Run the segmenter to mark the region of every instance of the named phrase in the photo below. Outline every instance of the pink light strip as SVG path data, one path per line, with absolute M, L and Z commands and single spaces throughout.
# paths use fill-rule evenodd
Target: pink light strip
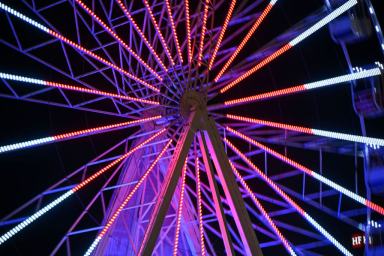
M 0 8 L 13 15 L 28 23 L 46 33 L 62 41 L 76 49 L 86 54 L 102 63 L 119 72 L 125 75 L 135 81 L 139 83 L 156 92 L 160 92 L 160 90 L 135 76 L 114 64 L 103 58 L 88 50 L 72 41 L 65 37 L 50 29 L 34 20 L 15 10 L 0 2 Z
M 162 157 L 172 142 L 172 139 L 170 139 L 151 165 L 150 166 L 144 174 L 139 180 L 129 194 L 122 203 L 112 216 L 99 234 L 88 249 L 84 255 L 87 256 L 91 255 L 94 250 L 103 237 L 104 237 L 119 215 L 123 210 L 129 202 L 133 196 L 151 172 Z
M 53 142 L 55 142 L 73 138 L 84 135 L 89 135 L 102 132 L 106 132 L 111 129 L 120 128 L 125 128 L 128 126 L 145 122 L 156 120 L 161 118 L 161 116 L 153 116 L 155 117 L 146 118 L 138 120 L 131 121 L 119 123 L 111 125 L 96 127 L 94 128 L 81 130 L 73 132 L 65 133 L 53 136 L 46 137 L 12 144 L 3 146 L 0 146 L 0 153 L 21 149 L 38 145 L 41 145 Z
M 307 213 L 297 204 L 282 190 L 278 186 L 278 185 L 267 176 L 247 158 L 244 154 L 240 152 L 240 150 L 235 147 L 228 139 L 224 138 L 224 142 L 245 162 L 277 193 L 282 197 L 301 215 L 311 224 L 322 234 L 337 248 L 345 255 L 354 256 L 329 233 L 315 220 Z
M 187 164 L 187 158 L 186 158 L 183 169 L 182 176 L 182 181 L 180 195 L 178 211 L 177 216 L 177 220 L 176 227 L 174 244 L 173 251 L 173 256 L 177 256 L 178 255 L 179 237 L 180 233 L 181 221 L 183 206 L 184 202 L 185 184 L 186 180 Z
M 139 34 L 141 38 L 144 42 L 150 51 L 155 57 L 155 58 L 164 71 L 167 72 L 167 68 L 166 67 L 146 37 L 136 22 L 133 18 L 131 14 L 125 6 L 123 2 L 120 0 L 116 0 L 116 1 L 122 10 L 125 15 L 129 20 L 135 29 Z
M 279 238 L 290 255 L 294 256 L 296 254 L 291 246 L 284 236 L 282 234 L 273 221 L 270 217 L 269 215 L 254 194 L 248 185 L 235 167 L 231 161 L 230 160 L 230 164 L 235 174 L 240 181 L 240 182 L 243 186 L 252 200 L 256 205 L 259 210 L 267 221 L 274 232 Z
M 22 230 L 29 225 L 49 211 L 58 205 L 62 202 L 69 197 L 74 194 L 85 186 L 123 160 L 142 147 L 154 139 L 158 136 L 166 131 L 166 129 L 162 129 L 162 130 L 152 136 L 140 144 L 135 147 L 125 154 L 119 158 L 115 160 L 79 184 L 62 195 L 26 219 L 4 234 L 0 238 L 0 245 L 2 244 Z
M 262 144 L 243 134 L 229 127 L 226 127 L 227 130 L 235 135 L 267 152 L 277 158 L 297 169 L 320 181 L 329 186 L 348 197 L 382 215 L 384 215 L 384 208 L 374 203 L 363 197 L 358 195 L 351 191 L 337 184 L 323 176 L 283 155 Z
M 152 22 L 156 30 L 161 42 L 168 57 L 170 61 L 172 66 L 176 65 L 171 54 L 168 48 L 168 46 L 163 36 L 156 20 L 154 16 L 150 6 L 147 0 L 143 0 L 148 12 L 149 12 Z
M 201 186 L 200 168 L 199 165 L 199 159 L 197 156 L 195 160 L 195 164 L 197 183 L 197 195 L 198 211 L 199 231 L 200 236 L 201 254 L 203 256 L 207 255 L 206 254 L 204 239 L 204 229 L 202 215 L 202 205 Z
M 184 0 L 185 6 L 186 21 L 187 37 L 187 42 L 188 60 L 190 64 L 192 60 L 192 53 L 191 36 L 190 19 L 190 15 L 189 0 Z
M 277 90 L 265 93 L 255 95 L 247 97 L 236 99 L 228 101 L 225 101 L 224 105 L 236 105 L 254 102 L 271 98 L 280 96 L 284 96 L 296 93 L 334 85 L 340 85 L 338 84 L 366 78 L 376 76 L 380 76 L 382 73 L 381 69 L 378 67 L 367 70 L 363 70 L 359 72 L 331 78 L 323 80 L 305 84 L 291 87 L 285 89 Z
M 217 82 L 225 72 L 235 59 L 243 48 L 253 35 L 257 29 L 267 16 L 277 1 L 278 0 L 271 0 L 267 6 L 261 14 L 257 19 L 239 45 L 228 61 L 225 64 L 218 74 L 215 79 L 215 82 Z
M 172 32 L 174 36 L 174 38 L 176 45 L 178 55 L 180 59 L 180 62 L 183 63 L 183 59 L 180 46 L 178 37 L 177 32 L 174 21 L 172 14 L 172 10 L 170 5 L 169 0 L 165 0 L 166 5 L 168 14 L 171 24 Z
M 260 120 L 261 119 L 249 118 L 235 115 L 227 114 L 226 117 L 230 119 L 268 126 L 276 128 L 290 130 L 308 134 L 321 136 L 325 137 L 353 142 L 366 144 L 370 146 L 377 147 L 384 146 L 384 139 L 383 139 L 347 134 L 328 131 L 310 128 L 303 127 L 268 121 Z
M 154 101 L 137 98 L 132 97 L 123 95 L 115 94 L 97 90 L 93 89 L 84 88 L 84 87 L 75 86 L 44 80 L 21 76 L 11 74 L 3 73 L 0 72 L 0 78 L 10 80 L 18 81 L 26 83 L 36 84 L 41 85 L 58 88 L 68 90 L 97 95 L 111 97 L 119 99 L 134 101 L 143 103 L 148 104 L 157 105 L 161 104 L 157 101 Z
M 227 14 L 221 30 L 219 35 L 218 40 L 216 44 L 210 60 L 208 68 L 211 70 L 213 66 L 214 61 L 217 55 L 217 53 L 220 47 L 226 31 L 228 25 L 233 13 L 235 5 L 236 5 L 236 0 L 232 0 Z
M 147 64 L 135 51 L 131 48 L 106 24 L 102 21 L 100 17 L 99 17 L 85 4 L 80 0 L 75 0 L 75 2 L 79 4 L 78 5 L 82 7 L 82 9 L 86 11 L 93 19 L 97 21 L 99 25 L 103 27 L 103 29 L 109 33 L 115 40 L 133 56 L 135 57 L 135 59 L 151 72 L 155 77 L 161 81 L 162 81 L 162 77 Z
M 358 3 L 357 0 L 349 0 L 341 6 L 330 13 L 311 27 L 282 47 L 274 53 L 266 58 L 255 66 L 243 74 L 233 81 L 228 84 L 220 90 L 220 93 L 224 93 L 248 77 L 253 74 L 272 61 L 298 44 L 329 23 L 333 20 L 341 15 L 353 7 Z
M 201 66 L 201 62 L 203 57 L 204 39 L 205 39 L 206 27 L 207 20 L 208 14 L 209 0 L 206 0 L 205 3 L 203 19 L 202 29 L 201 33 L 201 37 L 199 46 L 198 59 L 198 66 Z

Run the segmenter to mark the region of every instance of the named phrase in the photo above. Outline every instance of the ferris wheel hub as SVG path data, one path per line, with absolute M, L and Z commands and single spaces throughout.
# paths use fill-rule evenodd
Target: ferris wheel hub
M 198 110 L 202 112 L 202 113 L 206 113 L 207 111 L 207 98 L 206 94 L 198 91 L 190 90 L 191 91 L 186 91 L 183 95 L 180 102 L 180 115 L 185 118 L 189 118 L 191 112 L 197 111 Z

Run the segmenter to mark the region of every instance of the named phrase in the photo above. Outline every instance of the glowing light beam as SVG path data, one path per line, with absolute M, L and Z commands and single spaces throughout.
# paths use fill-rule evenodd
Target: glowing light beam
M 204 230 L 202 214 L 202 204 L 201 185 L 200 169 L 199 164 L 199 159 L 200 158 L 196 157 L 195 162 L 196 175 L 197 183 L 197 199 L 198 211 L 199 231 L 200 239 L 201 251 L 201 255 L 204 256 L 206 255 L 204 239 Z
M 203 52 L 205 35 L 206 31 L 206 26 L 208 14 L 209 0 L 205 0 L 204 11 L 203 17 L 203 21 L 201 35 L 199 47 L 198 56 L 198 66 L 201 66 L 201 62 L 203 57 Z
M 169 2 L 169 0 L 165 0 L 166 5 L 168 14 L 170 20 L 173 36 L 174 34 L 174 38 L 177 50 L 178 55 L 181 63 L 183 63 L 183 59 L 180 46 L 178 37 L 176 28 L 172 14 L 172 11 L 171 6 Z

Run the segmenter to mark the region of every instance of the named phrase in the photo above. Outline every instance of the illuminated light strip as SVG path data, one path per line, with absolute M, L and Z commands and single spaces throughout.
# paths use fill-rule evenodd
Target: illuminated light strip
M 384 216 L 384 208 L 353 192 L 339 185 L 323 176 L 283 155 L 262 144 L 243 134 L 227 126 L 226 129 L 230 132 L 246 141 L 251 144 L 258 147 L 284 162 L 301 171 L 336 190 L 341 193 L 350 198 L 361 204 L 366 206 L 380 214 Z
M 74 86 L 66 84 L 59 83 L 43 80 L 27 77 L 10 74 L 0 72 L 0 78 L 9 80 L 18 81 L 26 83 L 36 84 L 41 85 L 53 87 L 62 89 L 75 91 L 80 92 L 88 93 L 96 95 L 106 96 L 121 99 L 134 101 L 144 103 L 146 104 L 159 105 L 160 103 L 156 101 L 147 100 L 128 96 L 110 93 L 93 89 L 90 89 L 82 87 Z
M 370 146 L 384 146 L 384 139 L 354 135 L 347 134 L 321 130 L 303 127 L 290 125 L 274 122 L 240 116 L 227 114 L 226 117 L 235 120 L 247 122 L 257 124 L 264 125 L 276 128 L 290 130 L 308 134 L 321 136 L 329 138 L 337 139 L 366 144 Z
M 43 31 L 73 47 L 99 61 L 113 69 L 117 70 L 133 80 L 139 83 L 156 92 L 160 92 L 160 90 L 135 76 L 130 73 L 99 56 L 92 52 L 79 45 L 65 37 L 52 30 L 37 22 L 31 19 L 17 11 L 0 2 L 0 8 L 13 15 Z
M 200 158 L 196 157 L 195 162 L 196 173 L 197 181 L 197 195 L 198 211 L 199 231 L 200 239 L 201 251 L 201 255 L 204 256 L 206 255 L 204 239 L 204 231 L 202 215 L 202 205 L 201 186 L 200 170 L 199 165 L 199 159 Z
M 147 177 L 152 171 L 158 162 L 171 144 L 172 143 L 172 139 L 170 139 L 154 161 L 140 179 L 123 202 L 108 221 L 107 223 L 88 249 L 84 255 L 85 256 L 90 256 L 98 244 L 113 224 L 121 212 L 126 206 Z
M 321 28 L 356 5 L 359 2 L 356 0 L 349 0 L 341 6 L 333 11 L 310 28 L 288 43 L 271 55 L 266 58 L 255 66 L 233 81 L 220 90 L 220 94 L 225 92 L 239 83 L 275 59 L 279 56 L 286 52 L 308 37 Z
M 147 39 L 142 31 L 135 21 L 130 13 L 121 0 L 116 0 L 116 1 L 122 10 L 125 15 L 129 20 L 141 37 L 141 38 L 144 42 L 150 51 L 155 57 L 155 58 L 160 66 L 162 67 L 164 71 L 168 71 L 166 67 L 154 49 Z
M 170 5 L 169 0 L 165 0 L 167 9 L 168 15 L 170 19 L 172 31 L 176 45 L 177 50 L 180 60 L 181 63 L 183 63 L 183 59 L 180 46 L 178 37 L 176 28 L 174 22 L 174 20 L 172 14 L 172 10 Z
M 201 37 L 199 46 L 198 61 L 198 66 L 201 66 L 201 62 L 203 57 L 203 51 L 205 35 L 206 31 L 206 27 L 208 12 L 208 8 L 209 0 L 206 0 L 205 3 L 203 19 L 202 29 L 201 33 Z
M 301 85 L 296 86 L 274 91 L 269 92 L 247 97 L 232 100 L 228 101 L 225 101 L 224 105 L 235 105 L 253 102 L 275 97 L 293 94 L 299 92 L 303 92 L 303 91 L 315 89 L 332 85 L 338 85 L 338 84 L 365 78 L 376 76 L 380 76 L 381 72 L 380 68 L 374 68 L 372 69 L 366 70 L 359 72 L 345 75 L 327 79 L 319 81 Z
M 337 248 L 345 255 L 354 256 L 341 244 L 316 221 L 288 196 L 284 191 L 279 188 L 277 184 L 273 181 L 264 173 L 249 160 L 244 154 L 240 152 L 240 150 L 235 147 L 228 139 L 224 138 L 224 142 L 245 162 L 268 184 L 271 188 L 287 201 L 291 206 L 295 208 L 297 212 L 301 215 L 310 223 L 322 234 Z
M 112 129 L 121 127 L 125 127 L 129 125 L 142 123 L 144 122 L 156 120 L 161 118 L 161 116 L 157 116 L 153 117 L 147 118 L 131 121 L 104 126 L 96 127 L 94 128 L 81 130 L 73 132 L 65 133 L 58 135 L 32 140 L 22 142 L 3 146 L 0 146 L 0 153 L 21 149 L 38 145 L 46 144 L 51 142 L 63 140 L 87 134 L 100 132 Z
M 175 64 L 175 63 L 169 49 L 168 50 L 168 46 L 163 36 L 156 20 L 154 16 L 150 6 L 147 0 L 143 0 L 144 3 L 148 12 L 149 12 L 150 16 L 151 19 L 156 31 L 157 31 L 157 35 L 158 35 L 166 53 L 170 61 L 172 66 L 176 65 Z
M 53 201 L 29 217 L 1 236 L 0 239 L 0 245 L 2 244 L 19 232 L 33 222 L 52 209 L 79 190 L 99 176 L 111 168 L 148 143 L 154 139 L 158 136 L 166 131 L 166 129 L 162 129 L 162 130 L 152 136 L 145 141 L 138 145 L 128 152 L 119 158 L 115 160 L 88 178 Z
M 259 200 L 257 199 L 252 191 L 248 185 L 235 167 L 231 161 L 230 160 L 230 164 L 235 174 L 240 181 L 240 182 L 248 193 L 248 194 L 256 205 L 259 210 L 272 228 L 275 233 L 279 238 L 288 252 L 291 256 L 295 256 L 296 254 L 293 249 L 289 243 L 280 231 L 269 215 L 261 204 Z
M 189 0 L 184 0 L 185 5 L 186 21 L 187 37 L 187 41 L 188 61 L 191 62 L 192 60 L 192 53 L 191 36 L 190 20 L 189 5 Z
M 161 81 L 162 81 L 162 77 L 145 62 L 139 55 L 122 40 L 113 30 L 109 27 L 85 4 L 80 0 L 75 0 L 86 12 L 98 22 L 100 26 L 101 26 L 117 41 L 132 55 L 134 56 L 136 60 L 149 70 L 155 77 Z
M 277 1 L 278 0 L 271 0 L 270 2 L 261 14 L 257 19 L 247 34 L 243 39 L 228 61 L 227 61 L 214 80 L 216 83 L 232 63 L 237 56 L 251 38 L 257 29 L 267 16 Z
M 179 237 L 181 224 L 181 220 L 183 207 L 184 200 L 185 186 L 186 177 L 187 167 L 187 159 L 186 157 L 185 161 L 182 174 L 182 181 L 180 195 L 178 211 L 177 216 L 177 220 L 176 227 L 174 244 L 173 251 L 173 256 L 177 256 L 178 254 Z
M 215 47 L 213 52 L 208 66 L 209 70 L 211 70 L 215 59 L 217 55 L 217 53 L 219 49 L 228 25 L 233 13 L 236 2 L 236 0 L 232 0 L 226 17 L 219 35 L 218 40 Z

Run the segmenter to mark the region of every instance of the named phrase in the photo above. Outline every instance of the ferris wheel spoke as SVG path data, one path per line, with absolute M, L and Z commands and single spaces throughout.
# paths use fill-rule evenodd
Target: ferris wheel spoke
M 109 125 L 103 126 L 71 132 L 61 134 L 32 140 L 11 144 L 3 146 L 0 146 L 0 153 L 8 152 L 10 151 L 33 147 L 33 146 L 44 145 L 50 143 L 73 139 L 82 137 L 101 133 L 110 132 L 117 129 L 124 129 L 133 126 L 138 125 L 145 122 L 152 121 L 156 120 L 161 118 L 161 116 L 155 116 L 153 117 L 145 118 L 137 120 L 125 122 Z
M 230 162 L 230 166 L 231 164 L 232 169 L 249 196 L 250 196 L 252 200 L 267 221 L 273 231 L 280 240 L 288 252 L 291 256 L 296 255 L 297 255 L 290 244 L 287 240 L 282 234 L 274 222 L 264 208 L 260 202 L 256 197 L 248 185 L 235 167 L 231 161 Z
M 185 13 L 186 25 L 187 43 L 187 51 L 188 61 L 191 65 L 192 59 L 192 45 L 191 36 L 190 11 L 189 0 L 184 0 Z
M 34 20 L 15 10 L 4 4 L 0 2 L 0 8 L 9 13 L 24 21 L 33 26 L 46 33 L 67 44 L 85 54 L 119 72 L 123 74 L 133 80 L 139 83 L 156 92 L 160 91 L 159 89 L 142 80 L 134 75 L 128 72 L 107 60 L 90 51 L 85 48 L 54 31 Z
M 208 67 L 210 71 L 211 70 L 219 49 L 221 45 L 221 43 L 223 39 L 230 20 L 231 20 L 232 15 L 236 4 L 236 0 L 231 0 L 231 3 L 229 8 L 225 19 L 222 27 L 219 34 L 218 39 L 213 52 L 210 59 Z
M 91 94 L 110 97 L 126 100 L 139 102 L 147 104 L 155 105 L 159 105 L 159 102 L 150 100 L 143 99 L 122 95 L 107 92 L 94 89 L 85 88 L 83 87 L 66 84 L 59 83 L 51 81 L 44 80 L 28 77 L 21 76 L 7 73 L 0 72 L 0 78 L 10 80 L 39 85 L 43 85 L 49 87 L 57 88 L 61 89 L 74 91 L 78 92 Z
M 206 255 L 206 252 L 204 238 L 204 228 L 203 224 L 202 207 L 202 203 L 201 184 L 200 169 L 199 164 L 200 166 L 199 158 L 197 155 L 195 158 L 195 167 L 196 177 L 197 197 L 198 219 L 199 227 L 200 242 L 201 250 L 201 255 L 204 256 Z
M 29 225 L 49 211 L 54 208 L 66 199 L 74 194 L 83 188 L 104 173 L 125 159 L 136 151 L 144 146 L 148 143 L 153 140 L 161 134 L 163 134 L 167 129 L 163 129 L 158 132 L 140 144 L 136 146 L 122 156 L 115 160 L 86 179 L 50 203 L 45 206 L 7 232 L 0 236 L 0 245 L 8 240 Z
M 356 0 L 349 0 L 330 13 L 325 17 L 306 30 L 302 33 L 286 44 L 280 48 L 275 52 L 241 75 L 233 81 L 226 85 L 221 89 L 220 88 L 220 93 L 223 93 L 227 91 L 237 85 L 242 81 L 250 76 L 271 62 L 278 57 L 282 55 L 289 50 L 294 47 L 307 38 L 341 15 L 356 5 L 359 2 Z
M 241 133 L 229 127 L 225 127 L 228 131 L 237 136 L 257 147 L 272 155 L 278 159 L 296 168 L 306 174 L 329 186 L 337 191 L 359 203 L 384 216 L 384 208 L 361 196 L 343 187 L 321 175 L 310 169 L 279 153 L 264 145 Z
M 312 225 L 323 235 L 337 248 L 345 255 L 352 256 L 353 254 L 341 244 L 313 218 L 306 212 L 288 196 L 285 192 L 280 189 L 278 185 L 267 176 L 255 165 L 237 148 L 226 138 L 224 138 L 224 142 L 245 162 L 246 162 L 249 167 L 259 175 L 261 179 L 267 183 L 274 191 L 282 197 L 303 217 Z
M 169 19 L 170 20 L 170 24 L 171 26 L 172 32 L 176 46 L 176 48 L 179 58 L 180 62 L 183 63 L 183 59 L 181 49 L 177 32 L 175 24 L 173 17 L 172 10 L 169 0 L 165 0 L 165 2 Z
M 239 45 L 231 56 L 230 58 L 224 65 L 217 75 L 213 81 L 218 82 L 221 77 L 229 67 L 240 52 L 251 38 L 257 29 L 267 16 L 270 12 L 278 0 L 270 0 L 270 1 L 259 17 L 257 19 Z
M 203 57 L 203 52 L 205 35 L 207 30 L 207 27 L 206 27 L 208 16 L 209 0 L 205 0 L 204 4 L 203 21 L 202 27 L 200 40 L 198 52 L 198 66 L 201 66 L 201 62 Z
M 297 93 L 311 90 L 329 86 L 335 86 L 339 85 L 339 84 L 366 78 L 383 75 L 383 70 L 378 67 L 367 70 L 363 70 L 355 73 L 335 77 L 323 80 L 305 84 L 295 86 L 287 88 L 260 94 L 255 95 L 242 98 L 225 101 L 224 104 L 226 106 L 235 106 L 264 100 L 276 97 L 289 95 Z
M 124 209 L 136 192 L 140 187 L 147 177 L 152 171 L 165 152 L 167 151 L 168 147 L 172 144 L 172 140 L 170 139 L 162 150 L 147 170 L 139 180 L 122 203 L 121 203 L 119 207 L 114 213 L 110 219 L 108 220 L 106 224 L 88 249 L 84 255 L 87 256 L 91 255 L 94 250 L 103 237 L 105 236 L 108 231 L 120 214 L 123 209 Z
M 230 119 L 250 123 L 268 126 L 271 127 L 293 131 L 307 134 L 320 136 L 335 139 L 365 144 L 374 148 L 384 146 L 384 139 L 363 136 L 348 134 L 316 129 L 286 124 L 262 120 L 254 118 L 250 118 L 242 116 L 227 114 L 226 117 Z
M 161 43 L 170 61 L 172 66 L 176 65 L 175 64 L 175 63 L 169 49 L 167 44 L 164 38 L 157 22 L 150 6 L 148 0 L 143 0 L 145 6 L 149 14 L 153 25 L 157 33 L 156 35 L 158 35 Z
M 142 39 L 149 50 L 155 58 L 158 63 L 162 68 L 164 72 L 167 72 L 167 69 L 165 65 L 155 50 L 149 42 L 147 38 L 134 19 L 132 15 L 128 9 L 126 7 L 122 1 L 123 0 L 116 0 L 117 3 L 120 7 L 124 14 L 133 26 L 136 31 L 139 35 L 141 39 Z
M 84 3 L 80 0 L 75 0 L 75 1 L 83 10 L 87 12 L 87 14 L 93 18 L 105 31 L 109 34 L 125 49 L 142 65 L 150 72 L 159 80 L 162 81 L 162 77 L 145 62 L 138 54 L 121 39 L 103 20 L 98 16 Z

